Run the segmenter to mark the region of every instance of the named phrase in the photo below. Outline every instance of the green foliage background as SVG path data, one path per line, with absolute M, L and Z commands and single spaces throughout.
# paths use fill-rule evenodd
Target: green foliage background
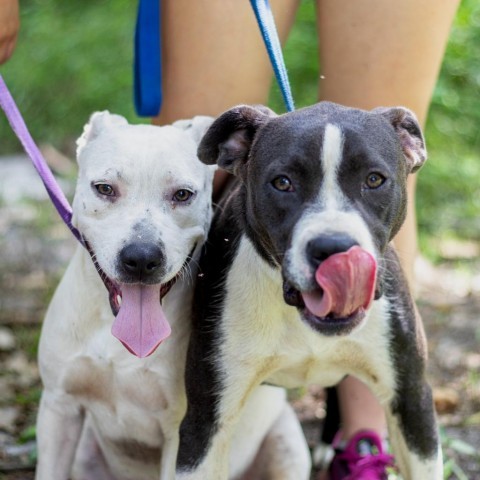
M 137 2 L 130 0 L 21 0 L 22 27 L 17 49 L 12 59 L 0 69 L 19 106 L 34 137 L 40 143 L 49 142 L 64 151 L 80 133 L 85 122 L 93 111 L 105 109 L 125 115 L 131 122 L 145 122 L 134 114 L 132 98 L 132 54 L 134 26 Z M 426 131 L 429 161 L 420 173 L 417 204 L 422 249 L 432 256 L 437 255 L 432 240 L 449 237 L 480 240 L 480 3 L 476 0 L 463 0 L 455 20 L 443 65 L 433 99 Z M 313 0 L 304 0 L 299 11 L 295 27 L 285 48 L 286 61 L 297 107 L 316 102 L 318 73 L 315 16 Z M 0 119 L 0 155 L 21 150 L 2 115 Z M 270 104 L 278 111 L 284 110 L 277 87 L 273 85 Z

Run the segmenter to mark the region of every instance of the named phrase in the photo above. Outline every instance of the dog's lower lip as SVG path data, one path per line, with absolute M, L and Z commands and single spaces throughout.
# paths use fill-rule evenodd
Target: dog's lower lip
M 335 316 L 332 312 L 324 317 L 319 317 L 313 314 L 306 306 L 300 291 L 289 282 L 284 279 L 283 288 L 284 301 L 289 305 L 296 307 L 300 313 L 303 320 L 314 330 L 327 335 L 337 335 L 347 333 L 360 324 L 365 315 L 365 311 L 362 307 L 349 315 L 344 317 Z
M 306 308 L 305 308 L 299 309 L 301 317 L 311 328 L 320 333 L 327 335 L 340 335 L 349 333 L 354 328 L 359 325 L 365 316 L 365 309 L 360 309 L 345 317 L 336 317 L 332 315 L 329 315 L 325 317 L 317 317 Z
M 328 324 L 333 323 L 337 324 L 340 323 L 347 323 L 351 321 L 359 313 L 357 311 L 345 317 L 338 317 L 332 314 L 328 314 L 328 315 L 324 317 L 320 317 L 316 316 L 306 308 L 303 308 L 302 311 L 303 315 L 308 315 L 310 318 L 315 319 L 319 322 Z

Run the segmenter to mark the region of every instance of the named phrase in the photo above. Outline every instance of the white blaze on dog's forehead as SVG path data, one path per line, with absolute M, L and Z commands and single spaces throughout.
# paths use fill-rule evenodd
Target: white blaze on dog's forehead
M 330 208 L 335 208 L 340 204 L 341 190 L 338 184 L 338 172 L 343 153 L 344 138 L 341 130 L 338 126 L 328 123 L 325 129 L 321 155 L 321 161 L 324 178 L 323 179 L 321 194 L 325 207 Z

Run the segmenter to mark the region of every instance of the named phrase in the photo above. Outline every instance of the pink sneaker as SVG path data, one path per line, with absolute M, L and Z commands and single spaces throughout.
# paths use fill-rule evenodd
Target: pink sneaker
M 382 441 L 374 431 L 368 431 L 364 430 L 359 432 L 353 436 L 343 448 L 339 445 L 339 441 L 335 439 L 332 446 L 335 450 L 335 455 L 330 465 L 329 470 L 330 480 L 387 480 L 388 476 L 387 467 L 394 467 L 394 460 L 393 456 L 384 452 Z

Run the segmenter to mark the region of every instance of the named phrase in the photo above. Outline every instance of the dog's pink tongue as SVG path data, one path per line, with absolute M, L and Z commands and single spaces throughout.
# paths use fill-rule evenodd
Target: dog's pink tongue
M 160 285 L 144 286 L 146 285 L 135 285 L 121 284 L 122 298 L 120 309 L 114 321 L 112 328 L 112 334 L 123 343 L 128 350 L 135 355 L 142 358 L 148 356 L 153 353 L 160 343 L 170 335 L 171 329 L 160 304 Z
M 325 317 L 330 314 L 340 318 L 349 316 L 360 308 L 367 309 L 373 300 L 375 291 L 376 269 L 376 262 L 372 255 L 360 247 L 354 246 L 347 251 L 332 255 L 319 265 L 315 275 L 316 281 L 323 292 L 319 291 L 302 293 L 303 299 L 308 310 L 318 317 Z

